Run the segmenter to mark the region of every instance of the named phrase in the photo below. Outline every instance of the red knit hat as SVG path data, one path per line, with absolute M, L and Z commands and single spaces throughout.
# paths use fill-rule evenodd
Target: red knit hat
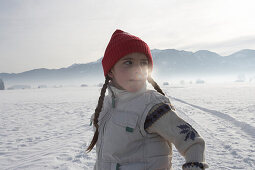
M 117 29 L 112 35 L 112 36 L 105 51 L 105 52 L 104 56 L 102 60 L 102 64 L 104 71 L 104 75 L 106 76 L 110 70 L 115 64 L 120 59 L 128 54 L 135 52 L 137 52 L 144 53 L 147 57 L 149 61 L 151 71 L 153 66 L 152 56 L 150 50 L 148 46 L 144 41 L 137 37 L 121 30 Z

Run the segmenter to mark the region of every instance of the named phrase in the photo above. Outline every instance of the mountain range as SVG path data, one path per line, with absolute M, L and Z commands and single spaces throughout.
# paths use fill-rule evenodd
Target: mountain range
M 151 50 L 153 61 L 153 76 L 160 80 L 166 80 L 180 78 L 178 79 L 189 77 L 200 78 L 214 76 L 227 76 L 231 75 L 235 76 L 246 75 L 246 74 L 255 75 L 255 50 L 247 49 L 242 50 L 228 56 L 222 56 L 216 53 L 205 50 L 202 50 L 195 52 L 171 49 L 160 50 L 158 49 Z M 74 64 L 66 68 L 54 69 L 48 69 L 44 68 L 36 69 L 19 73 L 0 73 L 0 77 L 7 85 L 20 84 L 32 84 L 36 85 L 45 84 L 53 84 L 57 85 L 62 84 L 78 84 L 82 83 L 89 84 L 103 82 L 104 78 L 101 63 L 102 57 L 98 61 L 82 64 Z

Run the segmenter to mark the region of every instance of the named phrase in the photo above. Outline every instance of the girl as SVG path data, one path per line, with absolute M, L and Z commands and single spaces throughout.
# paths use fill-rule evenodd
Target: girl
M 96 143 L 96 151 L 97 157 L 94 170 L 167 170 L 171 169 L 172 147 L 172 142 L 186 161 L 182 167 L 185 170 L 200 170 L 208 167 L 204 159 L 205 142 L 193 127 L 180 118 L 176 113 L 168 98 L 164 94 L 156 82 L 152 79 L 151 74 L 153 67 L 153 63 L 151 53 L 147 44 L 139 38 L 121 30 L 116 30 L 113 34 L 107 47 L 102 62 L 105 78 L 105 82 L 101 90 L 101 95 L 99 98 L 97 108 L 92 116 L 95 133 L 91 143 L 86 151 L 91 151 Z M 155 90 L 146 90 L 146 80 L 151 83 Z M 108 94 L 105 98 L 105 92 L 108 87 Z

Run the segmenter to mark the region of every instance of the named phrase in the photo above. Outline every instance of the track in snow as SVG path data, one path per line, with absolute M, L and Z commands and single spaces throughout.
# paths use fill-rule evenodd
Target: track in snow
M 177 109 L 176 107 L 177 112 L 182 118 L 190 123 L 194 128 L 198 130 L 205 140 L 207 145 L 206 154 L 206 159 L 212 169 L 253 169 L 255 166 L 255 152 L 254 148 L 255 144 L 254 142 L 255 134 L 255 128 L 247 123 L 239 121 L 227 114 L 214 110 L 209 109 L 189 103 L 180 99 L 171 96 L 167 96 L 173 100 L 179 102 Z M 187 112 L 192 109 L 198 113 L 208 114 L 213 117 L 208 117 L 208 121 L 204 120 L 204 124 L 201 123 L 190 117 Z M 217 131 L 211 130 L 210 129 L 205 122 L 219 122 L 216 127 Z M 228 130 L 232 131 L 232 129 L 227 129 L 234 126 L 239 132 L 232 135 Z M 245 151 L 240 150 L 240 145 L 246 145 Z M 243 133 L 245 133 L 245 140 L 237 140 L 237 137 L 242 139 L 244 137 Z M 222 161 L 222 165 L 218 163 Z M 225 138 L 220 137 L 225 135 Z M 246 151 L 246 154 L 241 153 Z M 203 120 L 205 116 L 204 115 Z

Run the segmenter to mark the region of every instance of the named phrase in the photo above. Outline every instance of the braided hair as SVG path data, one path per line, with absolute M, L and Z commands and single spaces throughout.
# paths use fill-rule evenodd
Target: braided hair
M 101 92 L 98 102 L 97 106 L 95 110 L 95 114 L 93 122 L 93 124 L 96 128 L 96 130 L 94 134 L 93 138 L 89 146 L 86 150 L 88 152 L 90 152 L 92 150 L 96 143 L 98 139 L 99 132 L 98 127 L 99 129 L 98 122 L 98 118 L 100 113 L 102 109 L 104 99 L 106 90 L 109 82 L 110 81 L 110 77 L 107 75 L 105 79 L 105 82 L 101 90 Z

